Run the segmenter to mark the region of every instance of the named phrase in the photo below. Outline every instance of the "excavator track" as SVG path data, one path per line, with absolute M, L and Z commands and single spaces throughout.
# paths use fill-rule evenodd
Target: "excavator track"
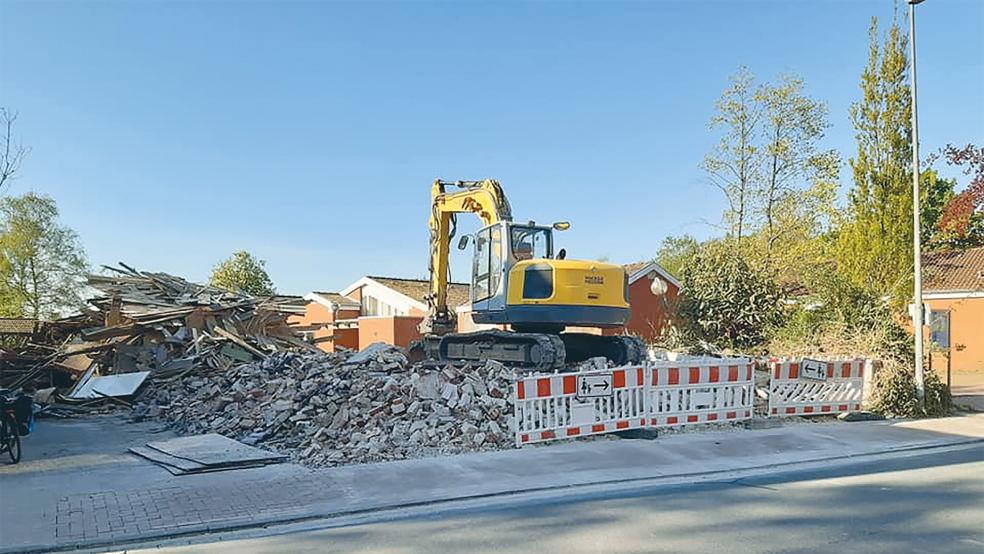
M 563 340 L 567 356 L 566 363 L 571 364 L 580 362 L 595 357 L 605 357 L 617 366 L 623 365 L 638 364 L 646 358 L 646 347 L 642 340 L 636 337 L 623 335 L 607 336 L 584 333 L 563 333 L 558 336 Z
M 511 332 L 496 329 L 466 333 L 454 333 L 428 340 L 432 343 L 430 357 L 448 361 L 455 360 L 495 360 L 507 365 L 542 370 L 554 370 L 564 367 L 566 356 L 564 343 L 558 336 L 544 333 L 527 333 Z
M 575 363 L 603 355 L 617 365 L 640 363 L 645 358 L 645 345 L 639 338 L 624 336 L 604 336 L 579 333 L 565 333 L 557 334 L 486 330 L 467 333 L 454 333 L 441 336 L 430 335 L 411 349 L 422 353 L 424 357 L 445 361 L 475 361 L 494 360 L 510 366 L 542 371 L 553 371 L 564 368 L 568 364 Z

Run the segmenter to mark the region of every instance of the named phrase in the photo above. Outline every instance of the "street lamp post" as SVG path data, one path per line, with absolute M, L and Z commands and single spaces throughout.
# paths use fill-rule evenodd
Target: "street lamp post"
M 916 75 L 915 16 L 915 6 L 925 0 L 908 0 L 909 10 L 910 34 L 909 33 L 911 70 L 910 77 L 911 102 L 912 146 L 913 186 L 913 216 L 914 278 L 914 295 L 913 326 L 915 338 L 915 377 L 919 407 L 923 409 L 925 398 L 923 356 L 923 328 L 924 320 L 922 296 L 920 214 L 920 176 L 919 165 Z

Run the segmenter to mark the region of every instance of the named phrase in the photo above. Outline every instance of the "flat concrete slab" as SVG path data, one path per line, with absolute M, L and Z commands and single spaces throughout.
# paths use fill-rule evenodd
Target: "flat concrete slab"
M 984 440 L 984 413 L 971 416 L 908 422 L 877 421 L 867 422 L 791 423 L 778 428 L 755 430 L 730 428 L 669 435 L 655 440 L 617 440 L 570 442 L 514 450 L 316 470 L 285 464 L 236 471 L 175 477 L 150 462 L 125 454 L 127 447 L 147 442 L 146 438 L 123 445 L 117 438 L 129 424 L 109 419 L 46 423 L 24 443 L 27 454 L 71 426 L 75 434 L 86 433 L 92 443 L 107 435 L 116 438 L 104 442 L 107 451 L 92 455 L 109 457 L 101 463 L 58 463 L 58 459 L 28 460 L 18 466 L 0 466 L 4 501 L 0 507 L 0 551 L 42 551 L 132 543 L 161 537 L 210 532 L 428 504 L 457 499 L 472 499 L 598 484 L 654 483 L 662 479 L 712 479 L 721 472 L 778 470 L 799 463 L 844 460 L 873 454 L 970 443 Z
M 211 433 L 207 434 L 179 437 L 161 441 L 147 442 L 146 447 L 171 458 L 179 458 L 210 469 L 228 468 L 279 462 L 287 459 L 285 455 L 250 446 L 218 434 Z M 135 453 L 143 455 L 140 451 Z

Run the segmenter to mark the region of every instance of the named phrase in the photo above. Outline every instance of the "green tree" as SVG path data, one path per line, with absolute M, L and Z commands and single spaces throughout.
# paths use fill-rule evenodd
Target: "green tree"
M 726 244 L 713 243 L 703 247 L 701 251 L 686 267 L 678 300 L 678 315 L 685 335 L 692 340 L 703 341 L 719 347 L 727 347 L 740 350 L 763 344 L 783 320 L 783 307 L 778 286 L 767 273 L 750 267 L 745 259 Z
M 699 243 L 694 237 L 686 234 L 678 236 L 668 236 L 664 238 L 659 248 L 655 261 L 672 275 L 678 278 L 682 276 L 684 268 L 699 251 Z
M 911 135 L 910 94 L 907 78 L 908 61 L 906 53 L 907 38 L 894 20 L 884 39 L 884 46 L 879 46 L 877 19 L 872 17 L 869 33 L 869 59 L 861 77 L 862 98 L 851 106 L 850 114 L 856 132 L 857 154 L 850 160 L 854 183 L 850 192 L 847 218 L 839 233 L 837 249 L 838 270 L 846 275 L 854 282 L 898 299 L 907 294 L 912 263 Z
M 223 261 L 214 267 L 210 279 L 210 284 L 231 291 L 244 293 L 257 296 L 265 296 L 274 294 L 275 290 L 272 282 L 264 267 L 266 262 L 258 259 L 246 251 L 237 251 L 229 258 Z
M 754 99 L 761 104 L 764 116 L 762 122 L 762 145 L 759 149 L 762 155 L 762 180 L 756 188 L 756 197 L 753 212 L 761 221 L 765 252 L 764 256 L 767 267 L 777 245 L 788 231 L 779 222 L 788 218 L 790 208 L 797 212 L 796 207 L 804 201 L 816 196 L 820 189 L 828 189 L 831 183 L 836 184 L 841 159 L 835 150 L 820 151 L 817 146 L 828 126 L 826 105 L 805 95 L 803 79 L 791 74 L 785 74 L 776 86 L 768 83 L 759 86 Z M 809 239 L 797 235 L 797 239 Z
M 729 240 L 735 240 L 735 248 L 752 267 L 768 272 L 787 288 L 798 288 L 805 279 L 805 273 L 819 267 L 829 270 L 829 232 L 836 215 L 834 205 L 841 163 L 839 154 L 833 150 L 823 150 L 820 144 L 829 125 L 825 104 L 808 96 L 802 79 L 792 74 L 783 75 L 774 83 L 767 82 L 756 86 L 750 70 L 742 68 L 731 79 L 731 85 L 717 102 L 717 112 L 711 123 L 712 129 L 723 128 L 724 133 L 714 151 L 704 158 L 703 166 L 712 183 L 724 192 L 728 205 L 724 219 L 730 223 Z
M 730 84 L 716 103 L 716 114 L 711 119 L 710 126 L 712 130 L 723 129 L 723 133 L 717 146 L 704 159 L 701 165 L 706 172 L 711 184 L 722 191 L 728 203 L 725 219 L 730 224 L 730 234 L 736 241 L 736 249 L 740 251 L 753 190 L 760 177 L 761 159 L 756 141 L 762 116 L 762 108 L 755 98 L 754 76 L 747 67 L 741 67 L 730 79 Z
M 800 292 L 807 286 L 816 273 L 826 273 L 832 270 L 832 230 L 837 219 L 835 205 L 837 193 L 836 181 L 819 180 L 806 190 L 791 190 L 777 199 L 773 207 L 773 223 L 771 228 L 764 226 L 748 237 L 743 255 L 751 266 L 767 273 L 788 293 Z
M 49 197 L 28 193 L 23 195 L 0 199 L 0 273 L 3 277 L 0 293 L 0 308 L 4 315 L 42 319 L 52 317 L 81 305 L 84 280 L 88 267 L 84 251 L 75 232 L 59 223 L 57 204 Z

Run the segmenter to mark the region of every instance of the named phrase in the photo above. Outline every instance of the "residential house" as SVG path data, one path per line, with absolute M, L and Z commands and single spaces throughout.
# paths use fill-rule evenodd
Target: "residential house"
M 307 301 L 303 315 L 291 316 L 290 323 L 305 335 L 305 339 L 311 342 L 327 352 L 334 352 L 337 346 L 352 349 L 359 349 L 358 321 L 361 307 L 359 302 L 337 293 L 315 291 L 305 295 L 303 299 Z
M 372 276 L 364 276 L 337 293 L 313 292 L 304 297 L 309 301 L 304 318 L 291 321 L 307 334 L 307 338 L 324 350 L 331 352 L 337 347 L 361 349 L 375 342 L 383 342 L 405 347 L 421 337 L 417 327 L 427 312 L 425 297 L 429 292 L 429 282 L 425 280 Z M 449 305 L 453 308 L 469 303 L 469 288 L 467 284 L 451 283 L 448 290 Z
M 631 308 L 631 314 L 624 330 L 639 337 L 648 342 L 654 341 L 662 332 L 664 328 L 670 321 L 672 306 L 680 292 L 680 282 L 664 268 L 654 261 L 648 262 L 644 261 L 625 265 L 629 286 L 629 300 Z M 665 287 L 665 294 L 658 295 L 653 293 L 654 283 L 658 278 Z M 659 283 L 655 288 L 661 288 Z
M 923 299 L 929 311 L 930 328 L 927 333 L 932 345 L 931 363 L 933 368 L 942 373 L 946 371 L 948 360 L 954 384 L 960 384 L 972 372 L 984 372 L 984 246 L 971 249 L 930 252 L 923 254 Z

